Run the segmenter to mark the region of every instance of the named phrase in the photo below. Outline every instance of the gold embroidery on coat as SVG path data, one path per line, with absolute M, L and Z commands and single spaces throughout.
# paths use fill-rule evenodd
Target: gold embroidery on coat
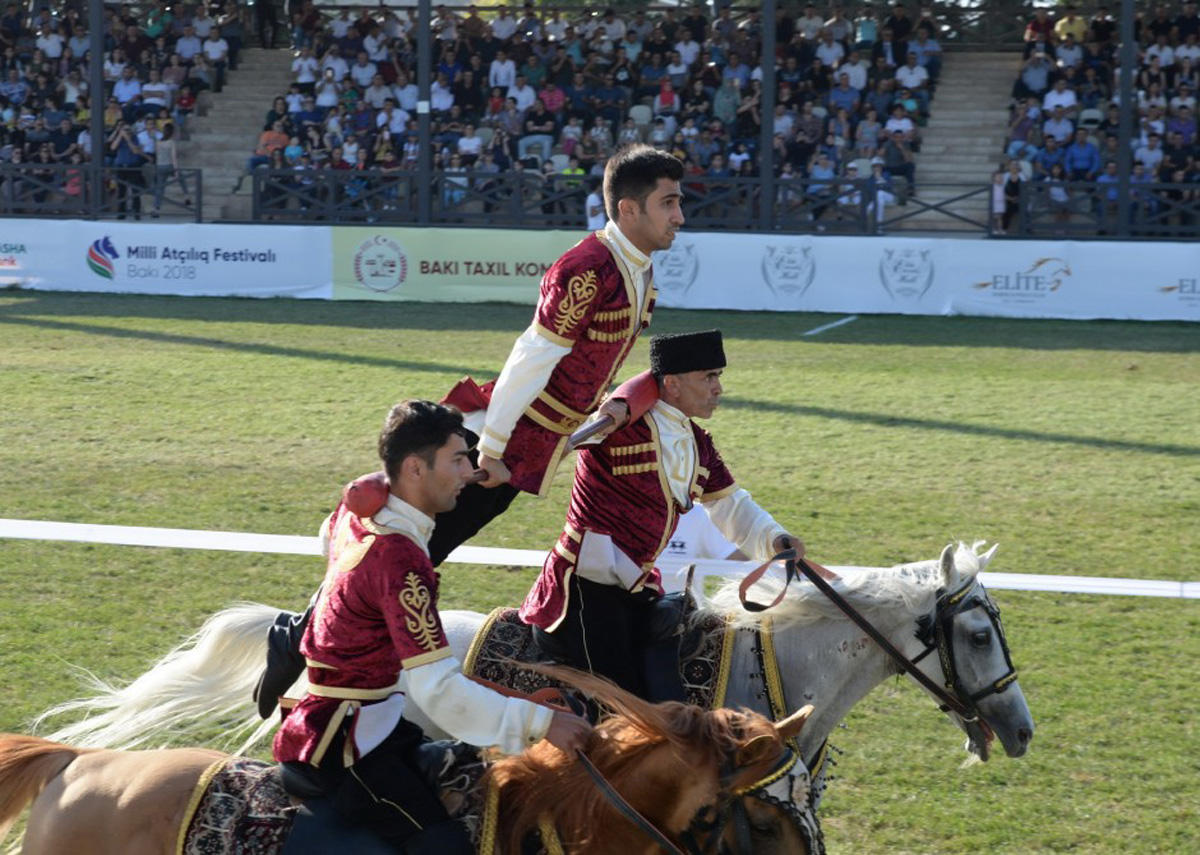
M 402 607 L 408 615 L 405 619 L 405 626 L 411 637 L 426 651 L 436 650 L 440 645 L 437 619 L 432 612 L 432 598 L 429 590 L 416 573 L 411 572 L 406 575 L 405 588 L 399 593 L 399 600 Z
M 564 336 L 585 316 L 588 305 L 598 292 L 597 275 L 596 271 L 590 270 L 583 274 L 571 277 L 567 284 L 566 294 L 559 303 L 555 318 L 555 332 Z

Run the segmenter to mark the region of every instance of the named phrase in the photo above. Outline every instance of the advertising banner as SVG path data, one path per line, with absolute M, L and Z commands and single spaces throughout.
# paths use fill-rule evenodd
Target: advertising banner
M 669 251 L 655 254 L 655 278 L 662 307 L 854 313 L 953 314 L 1082 319 L 1200 320 L 1200 243 L 1148 243 L 837 237 L 800 235 L 694 234 L 683 232 Z
M 34 289 L 202 296 L 219 296 L 327 298 L 331 297 L 329 227 L 190 225 L 78 221 L 12 220 L 0 221 L 0 285 Z
M 532 304 L 537 300 L 540 278 L 559 256 L 585 236 L 583 231 L 507 231 L 483 229 L 344 227 L 333 229 L 333 295 L 335 299 L 365 300 L 405 300 L 447 302 L 473 302 L 496 301 Z

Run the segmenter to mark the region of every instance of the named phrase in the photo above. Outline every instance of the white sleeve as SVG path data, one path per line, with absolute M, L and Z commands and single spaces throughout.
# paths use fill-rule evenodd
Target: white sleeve
M 571 348 L 551 341 L 538 333 L 535 325 L 530 325 L 516 341 L 494 387 L 479 445 L 481 453 L 497 459 L 501 457 L 517 421 L 525 410 L 545 387 L 558 362 L 570 352 Z
M 710 502 L 704 503 L 704 507 L 715 525 L 725 537 L 734 543 L 747 555 L 761 561 L 765 561 L 774 555 L 774 540 L 788 532 L 776 522 L 771 515 L 759 506 L 745 489 L 739 488 L 729 494 Z
M 505 754 L 517 754 L 541 740 L 550 726 L 554 710 L 523 699 L 507 697 L 467 678 L 462 672 L 458 660 L 450 655 L 432 662 L 404 670 L 408 685 L 408 697 L 440 728 L 454 738 L 479 747 L 496 747 Z

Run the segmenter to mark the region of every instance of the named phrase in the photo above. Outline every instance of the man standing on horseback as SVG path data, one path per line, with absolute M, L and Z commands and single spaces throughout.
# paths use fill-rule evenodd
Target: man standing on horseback
M 617 151 L 605 164 L 604 191 L 610 224 L 584 238 L 556 261 L 543 277 L 533 321 L 515 343 L 497 380 L 482 387 L 466 378 L 442 401 L 465 412 L 470 444 L 478 443 L 478 465 L 487 475 L 486 481 L 465 486 L 454 509 L 437 514 L 427 551 L 435 568 L 457 547 L 506 510 L 519 492 L 544 495 L 567 449 L 568 436 L 594 411 L 611 417 L 615 426 L 629 420 L 629 405 L 617 398 L 601 401 L 642 330 L 649 326 L 655 301 L 650 254 L 670 247 L 684 220 L 681 208 L 683 165 L 676 157 L 642 144 Z M 267 667 L 255 695 L 263 718 L 271 716 L 277 699 L 300 673 L 295 647 L 309 617 L 282 612 L 271 632 Z
M 722 534 L 747 555 L 763 561 L 792 545 L 803 556 L 803 542 L 789 533 L 736 484 L 708 434 L 691 420 L 711 417 L 722 394 L 721 376 L 726 363 L 721 332 L 712 331 L 652 337 L 650 345 L 651 373 L 659 386 L 659 400 L 644 416 L 610 434 L 602 444 L 584 447 L 579 453 L 565 527 L 519 612 L 522 620 L 532 625 L 542 649 L 574 666 L 609 677 L 629 691 L 652 700 L 683 700 L 673 621 L 661 640 L 649 633 L 664 591 L 655 564 L 676 526 L 678 516 L 699 501 Z
M 472 852 L 465 830 L 451 820 L 416 766 L 415 755 L 424 738 L 418 727 L 401 718 L 406 702 L 416 703 L 441 729 L 466 742 L 516 753 L 544 738 L 567 753 L 584 744 L 591 727 L 579 717 L 498 693 L 464 677 L 447 643 L 437 609 L 438 577 L 429 559 L 427 543 L 437 513 L 452 509 L 472 470 L 460 412 L 427 401 L 405 401 L 390 411 L 379 439 L 379 451 L 392 487 L 386 506 L 372 517 L 360 518 L 341 505 L 326 521 L 322 533 L 328 544 L 328 569 L 316 608 L 301 642 L 311 684 L 307 694 L 287 715 L 274 741 L 275 758 L 322 789 L 345 818 L 369 827 L 403 852 Z M 407 676 L 407 695 L 397 690 L 401 670 Z

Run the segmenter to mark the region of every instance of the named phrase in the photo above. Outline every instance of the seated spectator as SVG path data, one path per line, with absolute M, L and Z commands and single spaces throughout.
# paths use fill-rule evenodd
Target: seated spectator
M 1134 153 L 1134 161 L 1143 164 L 1148 172 L 1156 174 L 1163 162 L 1164 155 L 1159 134 L 1151 133 L 1148 138 L 1147 144 L 1136 149 Z
M 527 82 L 523 75 L 517 74 L 515 80 L 514 85 L 509 88 L 507 92 L 507 97 L 514 99 L 519 110 L 523 112 L 532 107 L 537 99 L 537 93 Z
M 1067 87 L 1067 80 L 1061 77 L 1056 80 L 1052 89 L 1045 94 L 1042 103 L 1043 110 L 1053 114 L 1056 108 L 1061 108 L 1063 114 L 1070 118 L 1074 119 L 1079 109 L 1079 104 L 1075 92 Z
M 838 84 L 832 89 L 827 97 L 827 107 L 832 111 L 844 109 L 851 114 L 857 113 L 859 109 L 861 93 L 850 85 L 850 80 L 848 72 L 838 70 Z
M 1055 137 L 1059 143 L 1065 145 L 1071 140 L 1075 133 L 1074 123 L 1067 117 L 1063 109 L 1060 105 L 1054 109 L 1048 119 L 1043 123 L 1042 130 L 1043 137 Z
M 926 69 L 917 64 L 917 56 L 913 51 L 908 52 L 905 64 L 896 70 L 895 79 L 898 86 L 909 89 L 919 102 L 920 115 L 927 115 L 929 111 L 930 94 L 929 89 L 929 75 Z
M 908 52 L 917 54 L 917 63 L 927 71 L 930 85 L 936 85 L 941 73 L 942 61 L 942 49 L 939 43 L 931 35 L 927 27 L 922 26 L 917 29 L 917 38 L 908 44 Z
M 1041 97 L 1049 88 L 1049 79 L 1051 71 L 1051 65 L 1045 53 L 1039 52 L 1034 54 L 1023 64 L 1021 73 L 1013 88 L 1012 96 L 1017 99 L 1022 99 L 1031 96 Z
M 535 146 L 540 149 L 540 160 L 546 160 L 550 157 L 557 128 L 557 123 L 542 101 L 534 101 L 533 107 L 525 116 L 523 134 L 517 143 L 517 157 L 523 161 L 529 156 L 529 150 Z
M 276 121 L 274 125 L 260 134 L 258 142 L 253 154 L 248 158 L 245 171 L 239 178 L 232 191 L 235 195 L 239 190 L 246 176 L 259 166 L 268 164 L 274 151 L 284 149 L 290 142 L 289 137 L 284 133 L 282 121 Z
M 915 151 L 919 150 L 919 133 L 916 125 L 902 104 L 893 105 L 892 113 L 886 122 L 884 127 L 885 139 L 890 139 L 896 134 L 900 134 L 905 143 Z
M 1009 125 L 1006 149 L 1006 155 L 1010 158 L 1017 158 L 1025 160 L 1031 160 L 1037 152 L 1037 123 L 1035 119 L 1030 117 L 1028 109 L 1024 103 L 1017 106 Z
M 1075 133 L 1073 142 L 1067 146 L 1064 158 L 1064 167 L 1071 181 L 1091 181 L 1096 179 L 1101 167 L 1099 151 L 1090 140 L 1087 129 L 1080 128 Z
M 190 64 L 203 50 L 202 40 L 197 36 L 193 27 L 189 25 L 184 28 L 183 35 L 175 42 L 175 51 L 180 57 L 184 64 Z
M 859 50 L 851 50 L 846 60 L 837 67 L 837 77 L 840 81 L 841 74 L 846 74 L 850 87 L 860 92 L 867 88 L 869 72 L 868 65 L 862 58 Z
M 881 60 L 890 73 L 894 74 L 894 70 L 905 63 L 908 51 L 906 42 L 895 37 L 893 30 L 886 26 L 882 30 L 880 40 L 873 45 L 871 56 L 872 65 L 878 65 Z
M 1198 134 L 1197 123 L 1193 110 L 1186 106 L 1181 106 L 1176 113 L 1167 123 L 1168 133 L 1177 135 L 1182 146 L 1190 147 L 1196 143 Z
M 884 145 L 881 155 L 885 171 L 892 180 L 899 176 L 905 178 L 908 185 L 907 194 L 913 196 L 917 195 L 915 183 L 915 160 L 911 147 L 905 139 L 902 131 L 894 130 Z
M 1044 140 L 1043 147 L 1033 156 L 1032 161 L 1034 175 L 1041 180 L 1050 176 L 1055 166 L 1065 170 L 1065 148 L 1059 145 L 1057 138 L 1047 135 Z
M 1070 38 L 1077 42 L 1082 42 L 1086 37 L 1089 29 L 1088 22 L 1078 16 L 1076 7 L 1072 4 L 1068 4 L 1065 8 L 1063 17 L 1054 24 L 1054 34 L 1056 38 L 1056 48 Z
M 1034 18 L 1027 23 L 1023 36 L 1025 47 L 1024 57 L 1027 58 L 1038 53 L 1047 53 L 1053 50 L 1055 40 L 1054 23 L 1050 18 L 1048 8 L 1037 8 L 1034 12 Z
M 212 68 L 214 76 L 214 93 L 219 93 L 223 89 L 228 61 L 229 44 L 221 36 L 220 30 L 214 26 L 210 31 L 207 38 L 203 43 L 202 49 L 208 64 Z
M 882 132 L 882 126 L 878 120 L 878 113 L 874 108 L 868 107 L 864 118 L 858 124 L 855 130 L 855 156 L 869 158 L 874 156 L 877 152 Z
M 845 56 L 845 50 L 841 44 L 835 40 L 831 30 L 824 28 L 821 33 L 819 42 L 815 50 L 815 54 L 825 68 L 832 70 L 836 68 Z

